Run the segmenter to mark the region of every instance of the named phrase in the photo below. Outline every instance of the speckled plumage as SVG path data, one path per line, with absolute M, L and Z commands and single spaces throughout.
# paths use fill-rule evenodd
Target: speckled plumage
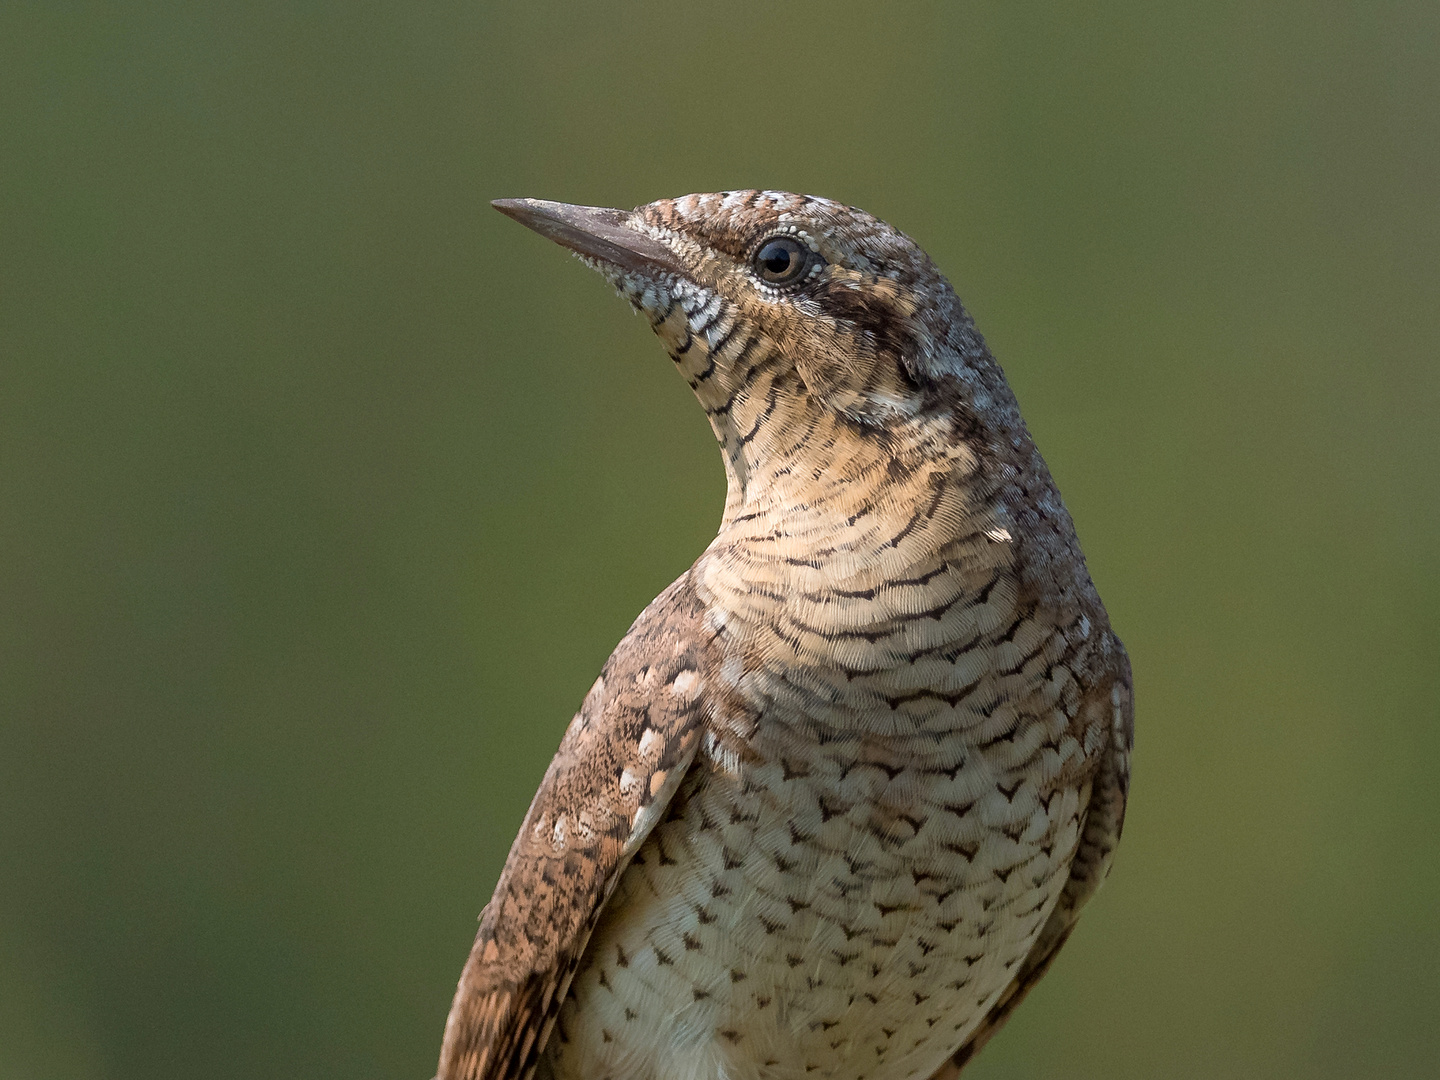
M 708 414 L 724 456 L 729 491 L 720 532 L 692 568 L 641 615 L 586 698 L 535 798 L 482 923 L 446 1026 L 439 1080 L 892 1080 L 954 1077 L 1042 974 L 1107 870 L 1123 821 L 1133 720 L 1129 663 L 1089 577 L 1068 515 L 1000 371 L 948 284 L 913 242 L 870 215 L 820 198 L 750 190 L 661 201 L 627 213 L 517 200 L 500 208 L 578 252 L 647 315 Z M 805 273 L 780 287 L 761 279 L 755 252 L 776 235 L 795 239 Z

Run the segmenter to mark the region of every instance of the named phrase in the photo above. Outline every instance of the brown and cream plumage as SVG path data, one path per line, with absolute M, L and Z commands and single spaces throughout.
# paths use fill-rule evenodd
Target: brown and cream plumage
M 1124 816 L 1133 718 L 1129 663 L 1087 572 L 1070 519 L 1000 370 L 949 285 L 914 242 L 866 213 L 819 198 L 746 190 L 665 200 L 629 212 L 526 200 L 499 201 L 497 208 L 577 252 L 647 316 L 704 407 L 722 449 L 729 488 L 720 533 L 692 567 L 639 617 L 583 703 L 533 801 L 481 924 L 446 1025 L 439 1080 L 888 1080 L 954 1077 L 1040 978 L 1108 869 Z

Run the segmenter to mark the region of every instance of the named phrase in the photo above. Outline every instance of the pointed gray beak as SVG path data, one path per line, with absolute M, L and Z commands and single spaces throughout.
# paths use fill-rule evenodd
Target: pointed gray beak
M 608 208 L 583 206 L 536 199 L 498 199 L 491 203 L 496 209 L 531 229 L 581 255 L 614 265 L 624 270 L 650 276 L 673 274 L 688 276 L 688 270 L 668 246 L 630 226 L 631 212 Z

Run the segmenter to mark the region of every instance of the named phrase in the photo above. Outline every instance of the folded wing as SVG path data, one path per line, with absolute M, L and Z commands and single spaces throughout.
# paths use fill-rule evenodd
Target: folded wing
M 686 577 L 676 582 L 647 608 L 615 651 L 569 727 L 531 805 L 481 923 L 447 1020 L 437 1080 L 525 1080 L 532 1075 L 590 936 L 626 864 L 661 816 L 693 759 L 702 733 L 707 663 L 703 610 Z

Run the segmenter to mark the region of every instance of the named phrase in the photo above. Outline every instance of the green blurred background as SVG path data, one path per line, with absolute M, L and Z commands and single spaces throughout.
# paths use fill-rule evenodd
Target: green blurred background
M 486 205 L 516 195 L 625 206 L 687 192 L 763 185 L 825 194 L 870 209 L 915 236 L 952 278 L 1007 370 L 1079 525 L 1092 570 L 1135 660 L 1139 729 L 1130 822 L 1115 874 L 1049 977 L 967 1078 L 1433 1077 L 1440 1074 L 1440 567 L 1440 4 L 1408 2 L 504 4 L 433 0 L 10 2 L 0 18 L 0 1079 L 429 1078 L 453 984 L 519 818 L 570 714 L 632 617 L 700 552 L 719 520 L 723 475 L 704 418 L 648 331 L 595 275 Z

